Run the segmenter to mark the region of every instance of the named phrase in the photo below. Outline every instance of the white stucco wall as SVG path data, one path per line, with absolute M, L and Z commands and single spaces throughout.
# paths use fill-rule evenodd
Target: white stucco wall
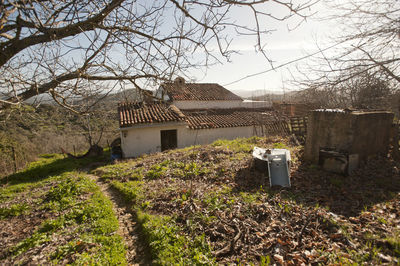
M 244 108 L 271 108 L 272 106 L 272 102 L 270 101 L 259 101 L 245 100 L 241 103 L 241 107 Z
M 161 130 L 170 130 L 177 129 L 177 143 L 178 149 L 196 144 L 208 144 L 218 139 L 234 139 L 240 137 L 250 137 L 254 135 L 254 127 L 246 127 L 224 128 L 210 129 L 192 130 L 186 127 L 186 125 L 181 123 L 167 123 L 159 125 L 142 127 L 144 126 L 121 129 L 121 144 L 125 159 L 126 158 L 139 156 L 143 154 L 159 152 L 161 151 Z
M 222 101 L 173 101 L 173 104 L 182 110 L 193 109 L 223 109 L 236 108 L 240 108 L 241 106 L 242 101 L 224 101 L 220 100 Z
M 129 128 L 125 128 L 121 129 L 121 146 L 123 151 L 123 155 L 125 158 L 134 157 L 144 154 L 153 153 L 161 151 L 161 130 L 172 130 L 177 129 L 178 148 L 179 146 L 179 141 L 181 138 L 182 133 L 186 128 L 186 123 L 164 123 L 159 125 L 155 125 L 137 126 Z

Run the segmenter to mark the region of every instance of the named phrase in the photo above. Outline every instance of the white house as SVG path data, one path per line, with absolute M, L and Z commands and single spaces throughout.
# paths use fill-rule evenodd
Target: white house
M 277 121 L 275 114 L 271 109 L 268 103 L 253 105 L 244 102 L 241 98 L 217 84 L 186 83 L 182 78 L 178 78 L 172 83 L 166 83 L 160 86 L 155 95 L 161 101 L 134 103 L 121 103 L 118 108 L 121 137 L 121 145 L 124 157 L 134 157 L 142 154 L 156 152 L 176 148 L 180 148 L 196 144 L 207 144 L 219 139 L 234 139 L 240 137 L 249 137 L 262 134 Z

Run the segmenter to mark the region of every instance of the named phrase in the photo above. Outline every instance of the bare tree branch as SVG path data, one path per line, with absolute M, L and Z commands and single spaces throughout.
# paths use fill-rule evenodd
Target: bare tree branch
M 72 95 L 80 98 L 95 94 L 104 93 L 106 87 L 112 88 L 117 84 L 129 84 L 137 89 L 148 88 L 149 84 L 171 79 L 177 75 L 186 76 L 190 69 L 205 67 L 231 59 L 230 55 L 235 52 L 231 47 L 235 35 L 242 35 L 251 40 L 253 45 L 269 59 L 265 51 L 265 35 L 273 30 L 269 26 L 271 20 L 283 21 L 293 17 L 300 21 L 312 13 L 309 9 L 316 1 L 302 0 L 294 4 L 291 0 L 219 1 L 190 1 L 168 0 L 155 1 L 137 0 L 73 0 L 69 1 L 55 0 L 9 0 L 0 6 L 0 110 L 43 93 L 49 93 L 56 102 L 71 110 L 74 105 Z M 268 9 L 273 6 L 279 6 L 282 14 L 274 14 Z M 239 11 L 243 18 L 235 16 Z

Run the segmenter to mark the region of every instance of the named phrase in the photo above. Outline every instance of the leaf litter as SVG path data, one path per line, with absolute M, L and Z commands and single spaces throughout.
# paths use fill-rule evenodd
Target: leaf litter
M 400 212 L 400 190 L 399 163 L 387 158 L 377 157 L 364 164 L 351 176 L 343 176 L 322 171 L 318 167 L 305 163 L 302 158 L 303 148 L 299 146 L 293 146 L 287 138 L 267 138 L 247 139 L 170 151 L 145 156 L 124 162 L 125 171 L 139 169 L 142 174 L 139 179 L 143 181 L 143 188 L 145 208 L 147 212 L 157 215 L 169 215 L 174 217 L 182 235 L 194 238 L 203 234 L 212 249 L 216 264 L 261 263 L 266 262 L 289 265 L 309 264 L 366 263 L 382 263 L 395 264 L 399 263 Z M 252 147 L 257 146 L 272 148 L 277 144 L 283 145 L 291 151 L 292 158 L 291 177 L 292 188 L 269 188 L 268 178 L 255 170 L 251 154 Z M 100 176 L 104 175 L 121 181 L 138 180 L 138 175 L 125 175 L 123 171 L 113 175 L 108 172 L 110 168 L 104 167 L 94 171 Z

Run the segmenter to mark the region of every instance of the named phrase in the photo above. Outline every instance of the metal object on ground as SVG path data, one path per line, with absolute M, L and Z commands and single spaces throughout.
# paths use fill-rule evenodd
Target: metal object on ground
M 347 154 L 347 152 L 340 152 L 336 151 L 332 148 L 322 148 L 319 152 L 319 165 L 325 170 L 329 172 L 346 175 L 351 175 L 353 171 L 357 169 L 359 164 L 359 154 Z
M 345 174 L 347 170 L 348 160 L 348 158 L 346 154 L 332 150 L 324 149 L 320 149 L 319 154 L 319 163 L 325 171 L 341 174 Z
M 253 154 L 254 159 L 255 157 L 255 165 L 257 169 L 264 172 L 267 170 L 268 175 L 270 180 L 270 186 L 274 186 L 276 185 L 286 187 L 291 187 L 290 180 L 289 171 L 291 159 L 289 150 L 285 149 L 265 149 L 257 147 L 254 147 Z

